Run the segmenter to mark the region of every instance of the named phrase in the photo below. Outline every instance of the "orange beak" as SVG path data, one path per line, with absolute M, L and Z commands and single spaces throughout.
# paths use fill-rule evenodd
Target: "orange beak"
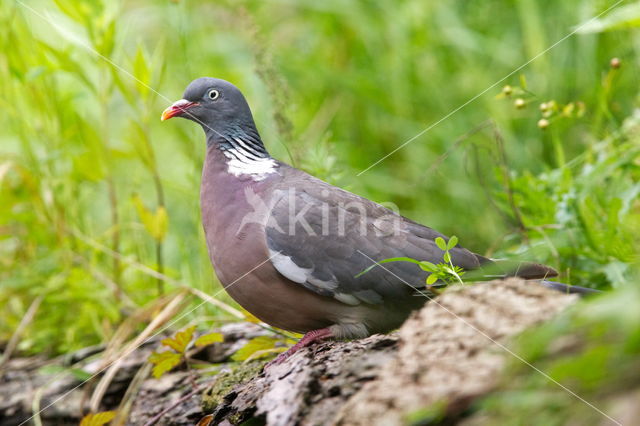
M 185 115 L 183 114 L 190 108 L 199 104 L 196 102 L 192 102 L 184 99 L 180 99 L 171 105 L 171 106 L 164 110 L 161 116 L 161 121 L 164 121 L 173 117 Z

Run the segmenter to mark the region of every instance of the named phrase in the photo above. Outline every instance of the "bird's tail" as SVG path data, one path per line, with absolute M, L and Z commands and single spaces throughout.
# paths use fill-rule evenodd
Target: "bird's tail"
M 472 275 L 487 278 L 502 278 L 514 276 L 526 279 L 544 279 L 557 276 L 558 272 L 553 268 L 542 264 L 531 262 L 502 259 L 490 259 L 482 256 L 476 255 L 481 265 L 479 269 L 472 271 Z
M 570 285 L 558 282 L 551 281 L 545 280 L 540 280 L 539 283 L 544 286 L 564 293 L 573 294 L 585 295 L 602 293 L 603 291 L 574 285 Z
M 480 281 L 510 277 L 514 276 L 530 280 L 535 280 L 544 286 L 563 293 L 585 295 L 602 293 L 602 291 L 594 289 L 547 280 L 547 279 L 558 275 L 556 270 L 548 266 L 531 262 L 518 261 L 499 259 L 489 259 L 478 255 L 481 265 L 479 269 L 468 271 L 465 275 L 465 280 L 473 280 Z

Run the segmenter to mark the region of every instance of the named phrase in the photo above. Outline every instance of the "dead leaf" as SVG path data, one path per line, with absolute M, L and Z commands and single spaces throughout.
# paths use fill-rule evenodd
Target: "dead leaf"
M 213 415 L 211 414 L 205 416 L 195 425 L 198 426 L 208 426 L 212 423 L 213 419 Z

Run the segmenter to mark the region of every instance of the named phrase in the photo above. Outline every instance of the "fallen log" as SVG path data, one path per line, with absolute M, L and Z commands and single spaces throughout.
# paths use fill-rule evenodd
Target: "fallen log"
M 205 394 L 205 409 L 212 409 L 214 423 L 236 424 L 254 418 L 268 425 L 403 425 L 415 413 L 434 404 L 439 404 L 443 415 L 450 419 L 460 416 L 474 399 L 493 390 L 506 357 L 518 356 L 509 350 L 504 341 L 525 329 L 552 317 L 576 300 L 576 296 L 561 294 L 538 285 L 514 278 L 508 280 L 451 289 L 416 313 L 395 333 L 388 336 L 378 335 L 354 342 L 329 342 L 299 352 L 284 362 L 271 368 L 256 378 L 238 386 L 221 398 L 213 399 L 216 404 L 208 404 Z
M 195 386 L 205 389 L 201 394 L 194 392 L 194 385 L 185 369 L 169 372 L 157 380 L 142 370 L 151 351 L 157 348 L 158 341 L 148 342 L 128 356 L 103 398 L 101 410 L 117 410 L 136 373 L 144 373 L 134 391 L 128 393 L 129 402 L 126 425 L 193 425 L 207 414 L 209 424 L 239 424 L 251 420 L 257 424 L 276 425 L 401 425 L 418 415 L 422 418 L 431 415 L 438 421 L 452 422 L 464 415 L 475 399 L 493 390 L 506 359 L 517 355 L 509 350 L 508 339 L 525 329 L 553 317 L 574 301 L 577 296 L 561 294 L 538 285 L 513 278 L 502 281 L 451 288 L 413 315 L 397 332 L 349 342 L 328 342 L 302 350 L 282 363 L 262 372 L 263 360 L 244 363 L 230 362 L 230 356 L 250 339 L 269 333 L 255 324 L 245 323 L 229 324 L 218 330 L 225 335 L 224 343 L 216 343 L 197 355 L 202 360 L 219 363 L 215 374 L 200 375 Z M 0 389 L 0 424 L 12 426 L 27 420 L 41 408 L 48 408 L 37 414 L 44 425 L 76 424 L 87 409 L 92 381 L 85 383 L 69 371 L 53 379 L 43 366 L 65 364 L 63 359 L 49 361 L 37 358 L 9 360 Z M 101 348 L 94 348 L 65 358 L 75 369 L 91 373 L 100 362 Z

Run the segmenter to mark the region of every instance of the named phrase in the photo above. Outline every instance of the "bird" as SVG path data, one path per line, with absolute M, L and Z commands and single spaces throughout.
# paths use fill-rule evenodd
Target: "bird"
M 296 344 L 276 358 L 275 363 L 280 363 L 302 348 L 327 339 L 345 340 L 363 338 L 376 333 L 386 333 L 399 327 L 412 311 L 420 308 L 436 292 L 424 282 L 429 273 L 412 262 L 379 263 L 386 259 L 407 258 L 441 264 L 446 253 L 435 242 L 439 237 L 448 242 L 449 238 L 435 230 L 420 224 L 372 201 L 330 184 L 274 158 L 268 152 L 258 131 L 246 98 L 236 86 L 222 79 L 202 77 L 190 82 L 181 98 L 162 112 L 161 121 L 179 116 L 200 124 L 205 133 L 206 151 L 200 189 L 201 216 L 211 263 L 222 286 L 237 303 L 260 320 L 272 326 L 304 335 Z M 450 262 L 466 271 L 497 266 L 503 276 L 511 275 L 529 279 L 543 279 L 558 275 L 553 268 L 536 263 L 522 262 L 506 266 L 457 245 L 449 250 Z M 559 283 L 547 282 L 552 287 Z

